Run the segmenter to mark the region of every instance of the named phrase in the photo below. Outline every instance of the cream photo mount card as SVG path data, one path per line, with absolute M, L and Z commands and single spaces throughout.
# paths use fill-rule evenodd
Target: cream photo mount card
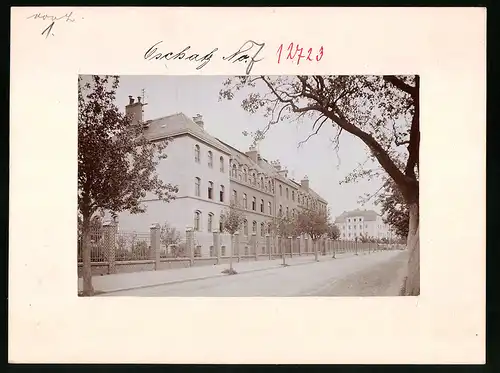
M 486 8 L 212 8 L 14 7 L 11 11 L 11 73 L 9 299 L 9 361 L 13 363 L 59 362 L 72 363 L 223 363 L 456 364 L 485 362 L 485 167 L 486 35 Z M 357 197 L 374 191 L 364 184 L 339 187 L 339 183 L 370 151 L 346 130 L 337 139 L 331 124 L 298 148 L 298 144 L 310 133 L 315 120 L 298 123 L 289 117 L 259 143 L 250 148 L 268 118 L 254 111 L 245 99 L 265 105 L 265 100 L 251 95 L 253 87 L 248 83 L 229 101 L 222 77 L 236 79 L 247 76 L 305 82 L 309 79 L 317 90 L 323 89 L 320 77 L 345 77 L 346 84 L 364 76 L 376 93 L 386 77 L 417 77 L 419 82 L 420 143 L 418 165 L 419 205 L 418 239 L 420 243 L 418 296 L 383 296 L 369 292 L 349 293 L 359 273 L 391 271 L 392 266 L 380 267 L 408 250 L 381 236 L 371 245 L 363 237 L 383 234 L 369 229 L 369 214 L 357 212 Z M 200 196 L 194 176 L 185 186 L 179 182 L 179 226 L 188 252 L 162 242 L 167 231 L 151 205 L 137 232 L 125 232 L 127 217 L 120 215 L 116 221 L 104 211 L 98 236 L 89 234 L 91 266 L 79 257 L 80 220 L 74 219 L 81 206 L 81 144 L 80 78 L 96 76 L 120 76 L 115 105 L 124 116 L 128 106 L 146 102 L 143 125 L 162 128 L 159 119 L 178 115 L 189 138 L 217 148 L 224 160 L 222 167 L 214 153 L 210 167 L 208 148 L 201 148 L 198 164 L 194 141 L 181 170 L 188 171 L 200 166 Z M 357 234 L 334 242 L 325 231 L 318 246 L 308 246 L 290 235 L 282 242 L 262 230 L 260 216 L 275 217 L 299 214 L 299 202 L 292 198 L 292 190 L 320 210 L 329 211 L 341 234 L 357 224 Z M 220 214 L 229 203 L 234 185 L 249 188 L 246 231 L 242 221 L 238 234 L 238 250 L 232 251 L 224 235 L 217 236 Z M 183 273 L 184 278 L 213 269 L 218 273 L 201 285 L 174 284 L 168 290 L 151 293 L 161 273 Z M 117 279 L 113 286 L 149 289 L 111 297 L 97 293 L 109 278 Z M 86 290 L 82 273 L 91 269 L 94 296 L 78 296 Z M 241 173 L 247 163 L 263 174 L 264 181 Z M 288 282 L 286 286 L 264 285 L 263 274 Z M 176 138 L 166 148 L 168 163 L 181 153 L 174 152 Z M 136 240 L 124 252 L 118 245 L 120 236 Z M 234 175 L 229 168 L 237 155 L 243 160 Z M 220 209 L 211 216 L 205 207 L 207 199 Z M 217 270 L 228 268 L 231 256 L 236 276 Z M 409 274 L 393 270 L 398 282 Z M 403 91 L 410 91 L 414 80 L 406 81 Z M 264 161 L 270 166 L 268 175 L 260 168 Z M 119 206 L 115 198 L 109 209 Z M 212 241 L 203 242 L 201 232 Z M 252 265 L 260 271 L 247 272 Z

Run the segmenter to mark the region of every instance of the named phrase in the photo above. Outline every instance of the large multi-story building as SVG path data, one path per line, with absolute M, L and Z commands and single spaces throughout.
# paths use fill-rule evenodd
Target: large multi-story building
M 358 239 L 362 237 L 380 239 L 384 238 L 389 239 L 393 238 L 392 232 L 388 226 L 384 223 L 382 218 L 379 214 L 372 210 L 365 210 L 356 209 L 351 211 L 346 211 L 336 218 L 335 223 L 339 228 L 341 233 L 341 239 L 349 240 Z
M 157 171 L 161 179 L 179 187 L 175 200 L 168 203 L 159 200 L 153 195 L 148 195 L 143 201 L 147 208 L 146 213 L 140 214 L 121 213 L 118 217 L 120 229 L 126 231 L 146 231 L 153 222 L 162 224 L 166 223 L 183 233 L 188 226 L 195 229 L 197 246 L 201 248 L 201 255 L 206 256 L 212 241 L 212 231 L 220 229 L 220 215 L 234 201 L 245 213 L 245 221 L 239 236 L 244 242 L 254 231 L 260 239 L 268 232 L 268 223 L 279 214 L 293 214 L 299 209 L 304 207 L 327 211 L 327 202 L 310 188 L 307 175 L 299 183 L 288 177 L 288 171 L 280 165 L 279 161 L 267 162 L 254 147 L 244 153 L 209 134 L 204 127 L 203 118 L 199 115 L 191 119 L 182 113 L 178 113 L 148 121 L 143 120 L 143 103 L 138 96 L 137 101 L 129 95 L 130 102 L 126 107 L 126 113 L 132 116 L 135 124 L 143 126 L 145 135 L 151 142 L 169 138 L 173 139 L 166 148 L 167 158 L 160 161 Z M 230 245 L 228 236 L 221 236 L 223 247 Z

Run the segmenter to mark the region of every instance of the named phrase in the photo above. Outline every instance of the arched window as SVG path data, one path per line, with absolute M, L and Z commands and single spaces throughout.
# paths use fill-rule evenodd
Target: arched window
M 210 212 L 208 215 L 208 228 L 207 226 L 208 232 L 212 232 L 213 216 L 212 212 L 211 214 Z
M 279 208 L 279 214 L 281 217 L 282 213 L 282 205 L 280 205 Z
M 246 209 L 247 209 L 247 196 L 245 192 L 243 195 L 243 208 Z
M 264 201 L 262 198 L 260 201 L 260 212 L 263 213 L 264 213 Z
M 208 191 L 208 199 L 213 199 L 213 182 L 209 181 L 208 186 L 207 193 Z
M 194 220 L 194 230 L 199 232 L 200 228 L 201 212 L 199 211 L 195 211 Z
M 224 163 L 224 159 L 221 155 L 220 160 L 220 172 L 224 172 L 225 170 Z
M 286 199 L 289 199 L 289 190 L 287 186 L 286 191 Z
M 224 202 L 224 198 L 225 196 L 224 194 L 225 190 L 223 185 L 221 185 L 220 188 L 219 196 L 220 202 Z
M 248 182 L 248 174 L 246 169 L 247 168 L 243 169 L 243 173 L 244 181 L 247 182 Z
M 255 185 L 256 183 L 256 176 L 255 171 L 252 175 L 252 184 Z
M 195 180 L 195 196 L 200 197 L 201 193 L 200 194 L 201 186 L 201 179 L 198 177 L 196 177 Z
M 272 191 L 271 182 L 272 181 L 268 181 L 268 191 L 271 192 Z
M 271 229 L 272 227 L 271 223 L 268 223 L 267 228 L 267 234 L 270 234 L 271 233 Z
M 263 237 L 264 237 L 265 233 L 265 225 L 266 224 L 262 223 L 260 225 L 260 236 Z
M 237 176 L 237 169 L 236 164 L 233 164 L 232 167 L 232 177 L 236 178 Z
M 265 187 L 264 183 L 264 179 L 262 176 L 260 179 L 260 188 L 264 189 Z
M 244 235 L 248 235 L 248 224 L 247 220 L 244 220 L 243 223 L 243 227 Z
M 200 163 L 200 149 L 199 145 L 195 145 L 195 162 Z
M 272 207 L 271 202 L 268 202 L 268 214 L 271 215 L 272 215 Z
M 233 190 L 233 203 L 234 203 L 236 204 L 238 200 L 237 199 L 237 191 L 235 190 Z
M 252 231 L 253 233 L 257 233 L 257 222 L 255 221 L 253 221 L 252 227 Z
M 290 208 L 286 207 L 286 217 L 289 217 L 289 209 Z
M 213 153 L 210 151 L 208 151 L 208 167 L 213 168 Z
M 292 191 L 292 201 L 295 201 L 295 191 Z
M 252 199 L 252 210 L 255 211 L 256 211 L 256 199 L 254 196 Z
M 283 186 L 279 185 L 279 193 L 281 197 L 282 195 L 282 187 Z

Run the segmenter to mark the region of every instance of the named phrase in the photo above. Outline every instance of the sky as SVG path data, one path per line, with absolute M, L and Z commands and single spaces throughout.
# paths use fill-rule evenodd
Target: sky
M 359 197 L 367 193 L 373 193 L 382 186 L 379 180 L 363 180 L 353 184 L 339 184 L 351 171 L 366 160 L 367 148 L 359 139 L 347 133 L 343 133 L 340 138 L 340 148 L 337 155 L 333 148 L 331 141 L 336 132 L 331 126 L 324 126 L 317 136 L 313 136 L 304 144 L 299 147 L 299 142 L 305 140 L 312 131 L 313 121 L 305 119 L 302 123 L 292 122 L 282 122 L 272 127 L 264 140 L 259 143 L 259 151 L 262 157 L 269 161 L 279 160 L 282 166 L 288 169 L 289 177 L 299 181 L 307 174 L 311 187 L 328 202 L 332 217 L 336 217 L 343 212 L 359 208 L 373 209 L 379 213 L 379 208 L 369 202 L 364 205 L 358 203 Z M 198 114 L 203 116 L 205 131 L 243 152 L 249 149 L 252 139 L 243 135 L 243 131 L 253 131 L 264 128 L 268 121 L 261 113 L 250 114 L 241 109 L 241 99 L 219 101 L 219 93 L 226 76 L 149 76 L 120 76 L 120 85 L 117 91 L 117 106 L 124 110 L 129 100 L 128 96 L 142 96 L 143 89 L 146 104 L 144 108 L 144 119 L 149 120 L 181 112 L 192 118 Z

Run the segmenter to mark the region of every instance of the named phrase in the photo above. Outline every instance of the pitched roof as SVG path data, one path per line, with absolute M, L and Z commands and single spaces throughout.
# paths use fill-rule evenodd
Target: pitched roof
M 201 140 L 229 155 L 231 152 L 228 148 L 220 143 L 217 139 L 210 135 L 200 126 L 193 121 L 193 120 L 182 113 L 177 113 L 175 114 L 155 119 L 145 122 L 145 128 L 144 133 L 147 138 L 151 140 L 161 139 L 165 137 L 176 136 L 184 134 L 188 134 Z
M 250 169 L 254 169 L 259 172 L 267 174 L 276 178 L 285 183 L 292 185 L 296 185 L 302 192 L 307 193 L 325 203 L 328 202 L 310 188 L 306 190 L 298 183 L 285 177 L 277 171 L 275 167 L 263 158 L 259 158 L 257 163 L 244 153 L 219 139 L 214 137 L 207 133 L 204 129 L 183 113 L 176 113 L 171 115 L 147 121 L 144 124 L 144 134 L 150 140 L 155 140 L 167 137 L 171 137 L 188 134 L 201 140 L 227 154 L 230 155 L 237 160 L 239 164 L 246 164 Z
M 363 217 L 365 221 L 376 221 L 377 217 L 380 216 L 378 213 L 372 210 L 364 210 L 356 209 L 349 211 L 345 212 L 345 211 L 335 219 L 335 222 L 340 223 L 345 222 L 346 218 L 355 217 Z

